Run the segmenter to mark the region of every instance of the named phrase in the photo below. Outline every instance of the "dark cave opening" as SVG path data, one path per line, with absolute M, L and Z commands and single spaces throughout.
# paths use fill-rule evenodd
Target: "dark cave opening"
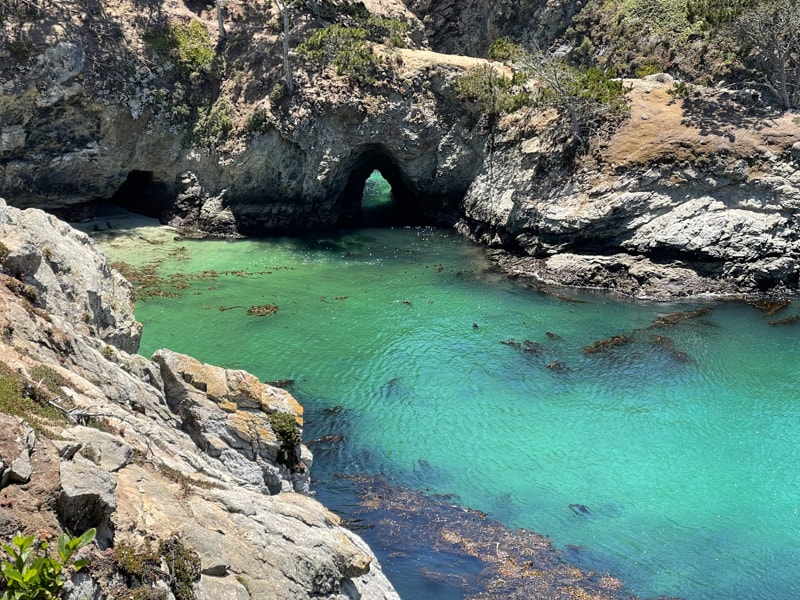
M 152 171 L 132 170 L 111 198 L 112 202 L 132 212 L 154 218 L 160 218 L 170 206 L 171 202 L 166 185 L 162 182 L 154 179 Z
M 393 160 L 379 148 L 370 148 L 362 153 L 352 170 L 344 191 L 339 209 L 339 225 L 347 227 L 379 227 L 427 224 L 418 196 L 411 191 L 401 170 Z

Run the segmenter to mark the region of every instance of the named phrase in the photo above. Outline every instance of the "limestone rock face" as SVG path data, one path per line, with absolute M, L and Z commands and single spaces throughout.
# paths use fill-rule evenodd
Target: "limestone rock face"
M 154 362 L 108 344 L 99 337 L 99 328 L 74 317 L 88 305 L 107 320 L 96 323 L 124 323 L 130 315 L 129 289 L 82 234 L 38 210 L 20 210 L 1 203 L 3 252 L 0 256 L 0 372 L 21 393 L 36 394 L 39 402 L 60 408 L 61 416 L 25 414 L 43 433 L 37 437 L 19 418 L 0 414 L 0 537 L 19 530 L 60 533 L 60 523 L 76 535 L 91 527 L 97 528 L 97 549 L 91 559 L 98 569 L 77 579 L 70 598 L 103 597 L 125 577 L 109 558 L 121 544 L 137 548 L 176 536 L 199 557 L 199 569 L 192 585 L 197 598 L 306 598 L 394 600 L 398 597 L 369 548 L 316 500 L 295 490 L 308 491 L 311 456 L 299 443 L 293 460 L 278 461 L 282 449 L 269 417 L 283 412 L 301 426 L 302 407 L 285 391 L 264 384 L 246 372 L 217 368 L 166 350 L 159 351 Z M 170 588 L 171 578 L 152 584 Z M 69 281 L 70 272 L 81 285 Z M 48 265 L 70 266 L 55 270 Z

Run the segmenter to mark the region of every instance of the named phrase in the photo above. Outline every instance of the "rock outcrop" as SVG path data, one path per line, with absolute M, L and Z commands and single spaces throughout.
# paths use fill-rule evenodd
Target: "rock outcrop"
M 11 42 L 0 57 L 0 140 L 0 193 L 20 208 L 36 207 L 78 217 L 96 200 L 114 198 L 132 209 L 170 219 L 174 225 L 225 235 L 281 230 L 303 230 L 358 222 L 364 181 L 373 170 L 380 169 L 406 204 L 406 214 L 418 221 L 454 222 L 461 201 L 483 158 L 485 139 L 474 117 L 462 108 L 452 85 L 453 76 L 475 61 L 425 51 L 376 45 L 383 70 L 375 82 L 356 84 L 292 53 L 295 93 L 288 99 L 280 95 L 283 78 L 278 36 L 263 23 L 279 19 L 269 2 L 263 6 L 229 5 L 231 36 L 240 41 L 224 45 L 209 37 L 209 51 L 227 65 L 219 81 L 202 83 L 207 76 L 197 70 L 191 83 L 175 73 L 178 68 L 153 50 L 146 40 L 170 22 L 187 23 L 198 16 L 176 3 L 167 3 L 147 21 L 133 17 L 138 9 L 132 3 L 99 3 L 95 13 L 70 0 L 61 4 L 64 15 L 46 10 L 26 35 L 29 46 L 23 59 L 10 57 Z M 399 2 L 378 4 L 372 8 L 412 22 L 406 41 L 411 47 L 423 28 Z M 212 116 L 198 116 L 196 102 L 216 105 L 227 134 L 204 134 Z M 115 52 L 102 45 L 107 27 L 130 41 Z M 206 11 L 201 16 L 213 37 L 216 20 Z M 308 14 L 298 14 L 300 30 L 310 24 Z
M 472 184 L 465 201 L 465 218 L 458 227 L 478 242 L 515 251 L 513 255 L 497 253 L 498 261 L 514 274 L 529 275 L 550 283 L 608 288 L 627 294 L 664 298 L 709 292 L 724 293 L 797 290 L 800 273 L 800 225 L 796 217 L 800 204 L 800 164 L 793 146 L 800 137 L 800 127 L 790 114 L 754 114 L 752 107 L 739 104 L 733 92 L 699 90 L 690 98 L 680 99 L 668 78 L 659 77 L 646 81 L 630 81 L 631 115 L 595 156 L 584 157 L 575 169 L 552 133 L 559 131 L 545 113 L 523 122 L 509 117 L 498 134 L 490 168 L 485 168 Z
M 300 442 L 303 409 L 286 391 L 263 384 L 248 373 L 214 367 L 164 349 L 151 361 L 129 352 L 137 349 L 140 329 L 133 318 L 129 285 L 110 267 L 88 237 L 38 209 L 20 211 L 0 201 L 0 327 L 0 379 L 7 408 L 25 407 L 18 416 L 0 415 L 0 535 L 7 536 L 21 529 L 46 537 L 65 527 L 76 534 L 96 527 L 98 551 L 91 557 L 89 577 L 77 580 L 72 597 L 93 597 L 151 582 L 136 581 L 119 548 L 147 549 L 162 542 L 179 543 L 197 556 L 199 567 L 191 585 L 197 598 L 398 598 L 372 553 L 360 538 L 340 526 L 340 519 L 307 494 L 312 455 Z M 166 568 L 159 586 L 175 585 L 175 575 Z
M 568 27 L 571 17 L 581 8 L 582 3 L 558 0 L 402 0 L 416 14 L 425 26 L 426 33 L 432 47 L 439 52 L 485 57 L 493 42 L 500 38 L 507 37 L 518 43 L 548 47 Z

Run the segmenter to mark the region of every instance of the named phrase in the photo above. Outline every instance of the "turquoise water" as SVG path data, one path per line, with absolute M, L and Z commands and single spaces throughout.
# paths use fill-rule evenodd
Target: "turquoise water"
M 737 303 L 644 303 L 588 292 L 560 291 L 561 296 L 547 295 L 493 271 L 480 250 L 450 231 L 422 228 L 355 230 L 321 237 L 234 241 L 187 241 L 132 245 L 107 237 L 100 245 L 113 258 L 139 264 L 159 260 L 162 273 L 218 271 L 172 289 L 180 297 L 155 297 L 137 303 L 136 315 L 144 324 L 142 355 L 165 346 L 215 364 L 248 370 L 265 380 L 295 379 L 292 391 L 307 409 L 306 439 L 333 433 L 345 434 L 343 444 L 318 454 L 313 474 L 322 483 L 334 472 L 383 474 L 396 483 L 448 495 L 514 527 L 525 527 L 547 534 L 580 564 L 623 578 L 631 592 L 644 596 L 669 595 L 697 599 L 786 599 L 800 597 L 795 573 L 800 550 L 800 471 L 796 462 L 800 436 L 800 383 L 798 325 L 770 326 L 768 321 L 796 313 L 793 306 L 773 317 Z M 630 343 L 590 355 L 583 350 L 595 341 L 624 333 L 631 335 Z M 654 328 L 660 314 L 702 308 L 711 312 Z M 248 306 L 275 303 L 279 312 L 269 317 L 247 316 Z M 397 573 L 408 598 L 426 597 L 413 587 L 413 573 Z

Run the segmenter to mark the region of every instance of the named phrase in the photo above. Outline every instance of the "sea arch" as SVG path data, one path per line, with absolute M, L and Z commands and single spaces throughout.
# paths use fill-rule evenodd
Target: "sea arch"
M 408 225 L 427 223 L 427 206 L 410 177 L 406 173 L 400 164 L 385 147 L 378 145 L 370 145 L 357 152 L 350 167 L 345 171 L 348 175 L 344 188 L 336 207 L 338 226 Z M 365 206 L 363 201 L 366 181 L 376 170 L 391 187 L 391 201 L 388 206 L 378 208 Z

